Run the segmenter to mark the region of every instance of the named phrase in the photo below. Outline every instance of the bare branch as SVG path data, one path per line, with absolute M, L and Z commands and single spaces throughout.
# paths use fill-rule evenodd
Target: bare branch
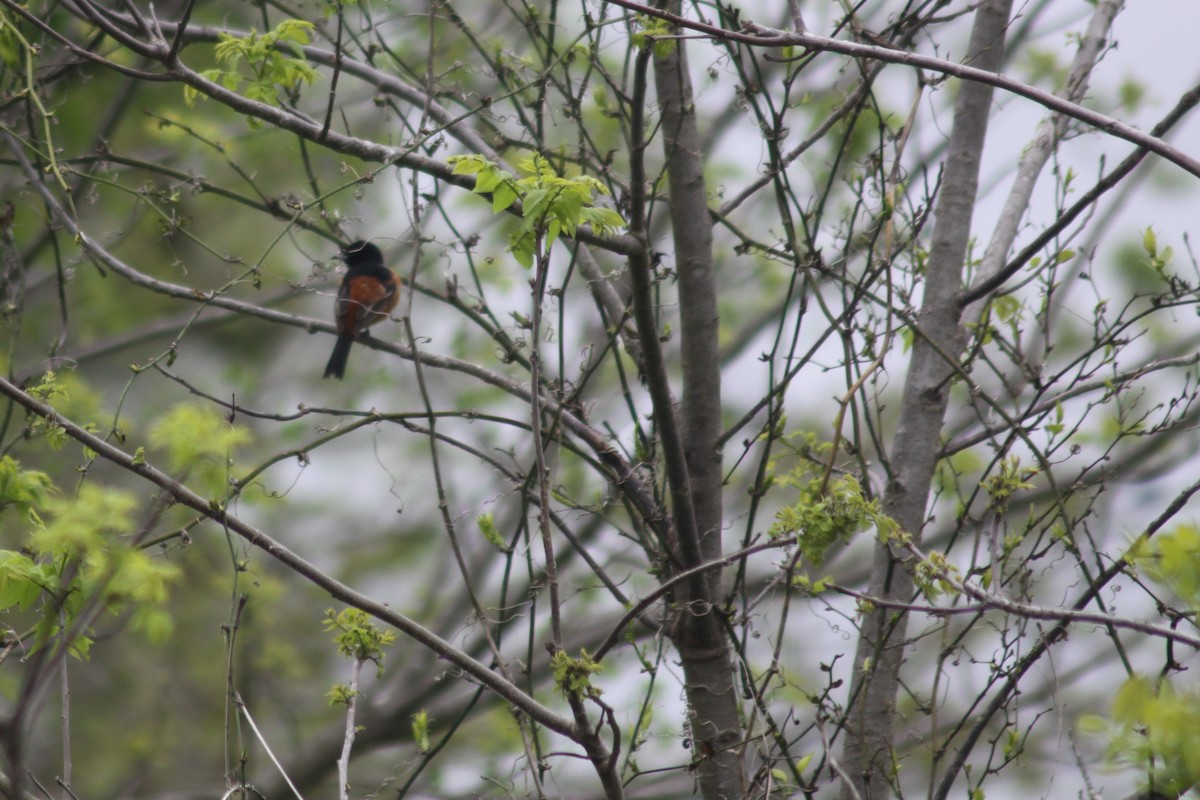
M 1196 177 L 1200 177 L 1200 161 L 1166 142 L 1142 132 L 1113 118 L 1062 99 L 1051 93 L 981 68 L 888 48 L 843 41 L 809 34 L 788 33 L 749 22 L 738 32 L 695 21 L 629 0 L 605 0 L 605 2 L 666 20 L 676 25 L 718 38 L 762 48 L 798 47 L 915 67 L 994 87 L 1034 101 L 1050 110 L 1081 121 L 1102 132 L 1134 143 L 1176 165 Z

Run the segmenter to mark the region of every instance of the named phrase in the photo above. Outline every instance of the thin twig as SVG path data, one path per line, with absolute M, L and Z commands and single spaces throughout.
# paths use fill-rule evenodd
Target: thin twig
M 60 711 L 60 721 L 62 744 L 63 772 L 61 778 L 61 783 L 65 796 L 70 794 L 69 788 L 72 782 L 72 754 L 71 750 L 70 701 L 71 696 L 68 672 L 68 649 L 63 649 L 59 661 L 61 706 Z M 58 611 L 60 629 L 64 631 L 68 629 L 66 608 L 61 606 Z
M 286 771 L 272 751 L 267 741 L 255 723 L 244 701 L 239 694 L 235 694 L 234 701 L 240 713 L 247 722 L 270 759 L 298 800 L 304 800 L 303 796 L 292 782 Z
M 331 76 L 327 109 L 323 125 L 316 141 L 323 141 L 330 130 L 335 103 L 338 83 L 342 69 L 344 55 L 343 48 L 344 10 L 341 2 L 335 2 L 336 11 L 337 27 L 334 45 L 334 56 L 333 71 Z
M 181 17 L 175 28 L 174 34 L 171 46 L 165 58 L 166 64 L 173 64 L 176 60 L 184 41 L 184 36 L 195 4 L 195 0 L 188 0 Z
M 351 681 L 347 695 L 347 706 L 345 730 L 342 750 L 337 762 L 339 782 L 338 790 L 340 800 L 349 800 L 349 780 L 348 773 L 350 756 L 356 733 L 355 719 L 358 703 L 359 690 L 363 661 L 357 658 L 353 662 Z
M 535 245 L 536 261 L 535 275 L 531 280 L 532 307 L 529 355 L 530 371 L 530 411 L 531 439 L 535 455 L 536 482 L 539 500 L 537 516 L 545 563 L 544 567 L 550 606 L 552 647 L 555 652 L 561 648 L 562 638 L 558 572 L 551 534 L 549 515 L 550 499 L 549 478 L 542 427 L 541 383 L 542 379 L 539 341 L 541 335 L 542 301 L 549 264 L 549 256 L 544 247 L 544 236 L 539 234 Z
M 833 752 L 830 741 L 824 727 L 824 720 L 818 716 L 817 727 L 822 743 L 825 755 L 830 767 L 842 782 L 843 790 L 854 800 L 863 800 L 857 788 L 836 757 Z

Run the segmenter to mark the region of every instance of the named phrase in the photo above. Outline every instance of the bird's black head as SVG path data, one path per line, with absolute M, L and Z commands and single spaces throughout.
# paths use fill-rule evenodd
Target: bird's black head
M 360 240 L 352 243 L 344 248 L 341 255 L 344 262 L 351 268 L 372 265 L 382 265 L 383 259 L 381 251 L 372 243 Z

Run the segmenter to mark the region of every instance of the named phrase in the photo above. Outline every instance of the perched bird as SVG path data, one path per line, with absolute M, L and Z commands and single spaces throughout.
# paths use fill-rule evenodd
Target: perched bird
M 325 369 L 324 377 L 343 378 L 350 349 L 354 339 L 366 335 L 368 327 L 387 317 L 399 300 L 399 283 L 393 272 L 384 265 L 381 251 L 372 243 L 357 240 L 342 251 L 341 257 L 348 267 L 340 286 L 335 303 L 335 319 L 338 335 L 334 350 Z

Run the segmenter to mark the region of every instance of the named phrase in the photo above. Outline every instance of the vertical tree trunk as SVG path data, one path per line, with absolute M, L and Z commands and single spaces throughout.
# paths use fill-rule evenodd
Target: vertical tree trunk
M 954 367 L 948 360 L 956 358 L 964 342 L 960 322 L 964 264 L 977 192 L 979 167 L 994 89 L 983 84 L 963 82 L 959 87 L 945 168 L 936 210 L 936 220 L 910 366 L 905 381 L 899 422 L 888 464 L 888 478 L 883 509 L 919 544 L 926 513 Z M 843 798 L 891 798 L 893 794 L 896 702 L 906 637 L 907 617 L 899 611 L 880 607 L 864 617 L 856 651 L 842 760 L 853 785 L 844 787 Z M 1000 65 L 1013 0 L 986 0 L 976 11 L 967 62 L 981 69 L 994 70 Z M 882 542 L 876 544 L 868 593 L 891 601 L 906 602 L 912 599 L 913 581 L 903 556 Z
M 662 117 L 662 135 L 667 165 L 669 204 L 679 285 L 683 382 L 680 427 L 695 518 L 694 531 L 679 530 L 680 537 L 695 536 L 696 542 L 681 542 L 681 552 L 697 552 L 703 563 L 721 556 L 722 505 L 721 422 L 721 393 L 718 348 L 718 318 L 711 230 L 700 136 L 683 40 L 675 40 L 669 52 L 656 52 L 654 60 L 655 84 Z M 719 596 L 720 570 L 712 570 L 704 581 L 687 583 L 677 597 L 680 614 L 674 635 L 685 677 L 693 751 L 703 796 L 709 800 L 741 798 L 744 794 L 745 778 L 739 745 L 742 735 L 727 632 L 715 603 Z M 674 0 L 667 9 L 679 14 L 679 3 Z

